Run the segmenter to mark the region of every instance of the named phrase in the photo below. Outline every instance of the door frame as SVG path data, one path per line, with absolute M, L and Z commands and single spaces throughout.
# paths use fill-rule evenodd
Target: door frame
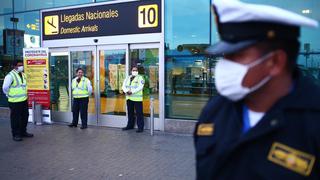
M 165 108 L 164 99 L 164 95 L 165 87 L 164 82 L 165 77 L 164 68 L 164 54 L 163 49 L 161 45 L 161 42 L 157 43 L 137 43 L 129 44 L 129 50 L 134 49 L 147 49 L 156 48 L 158 49 L 158 53 L 159 63 L 158 61 L 159 68 L 158 72 L 159 80 L 159 117 L 157 118 L 154 117 L 154 129 L 157 130 L 164 130 L 164 121 L 165 117 L 164 106 Z M 145 127 L 150 127 L 150 117 L 145 117 Z
M 71 97 L 69 94 L 68 98 L 69 103 L 69 107 L 67 107 L 71 110 L 66 112 L 56 111 L 52 111 L 51 109 L 51 119 L 54 119 L 55 122 L 66 122 L 65 120 L 70 120 L 68 122 L 72 123 L 72 118 L 69 117 L 72 117 L 71 104 L 72 104 Z M 67 53 L 68 59 L 68 82 L 69 86 L 68 87 L 68 91 L 71 92 L 71 88 L 70 86 L 71 82 L 70 78 L 71 74 L 70 75 L 71 70 L 70 61 L 70 52 L 68 48 L 49 48 L 49 58 L 51 55 L 51 53 Z M 50 62 L 50 57 L 49 60 Z M 70 94 L 72 93 L 68 93 Z M 50 73 L 51 75 L 51 72 Z
M 164 91 L 165 91 L 164 84 L 164 61 L 163 48 L 161 48 L 161 41 L 156 43 L 137 43 L 127 44 L 129 43 L 122 44 L 87 46 L 81 46 L 62 48 L 50 48 L 49 52 L 68 52 L 68 79 L 69 87 L 68 89 L 71 93 L 71 82 L 73 77 L 71 55 L 71 51 L 92 51 L 94 60 L 94 84 L 95 114 L 88 114 L 88 124 L 93 125 L 115 127 L 124 127 L 127 122 L 127 111 L 126 116 L 110 115 L 101 115 L 100 112 L 100 72 L 100 50 L 113 50 L 122 49 L 126 50 L 126 76 L 128 76 L 130 71 L 130 49 L 145 49 L 158 48 L 159 64 L 159 113 L 159 117 L 154 119 L 154 130 L 164 130 Z M 54 121 L 63 122 L 72 122 L 72 111 L 66 112 L 53 111 L 52 114 Z M 150 126 L 150 117 L 144 117 L 145 121 L 145 127 L 148 129 Z M 72 105 L 72 96 L 69 96 L 69 108 L 71 111 Z
M 164 67 L 164 61 L 161 57 L 161 43 L 159 42 L 157 43 L 143 43 L 123 44 L 107 45 L 103 45 L 97 46 L 97 50 L 96 57 L 98 57 L 96 63 L 96 67 L 99 67 L 100 59 L 100 50 L 109 50 L 126 49 L 126 76 L 128 76 L 130 71 L 130 57 L 129 57 L 131 49 L 147 49 L 156 48 L 158 49 L 159 65 L 159 96 L 159 118 L 154 118 L 154 130 L 163 130 L 164 126 L 164 99 L 164 76 L 161 76 L 161 74 L 164 74 Z M 127 120 L 127 111 L 126 116 L 110 115 L 101 115 L 100 112 L 100 105 L 97 111 L 98 113 L 98 125 L 103 126 L 122 127 L 126 126 Z M 144 117 L 145 121 L 145 127 L 147 130 L 150 126 L 150 117 Z M 100 84 L 100 67 L 99 70 L 96 70 L 96 84 Z M 100 104 L 100 96 L 96 96 L 97 101 L 99 106 Z M 97 86 L 98 95 L 100 91 Z

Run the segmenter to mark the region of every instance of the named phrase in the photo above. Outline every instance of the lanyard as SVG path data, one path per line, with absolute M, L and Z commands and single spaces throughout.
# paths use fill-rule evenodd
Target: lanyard
M 243 124 L 242 133 L 245 134 L 251 127 L 250 128 L 249 116 L 248 107 L 245 105 L 243 105 L 243 114 L 242 112 Z

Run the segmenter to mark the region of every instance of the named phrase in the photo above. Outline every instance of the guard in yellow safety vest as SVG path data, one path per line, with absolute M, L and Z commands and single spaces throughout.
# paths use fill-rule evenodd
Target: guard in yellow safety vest
M 138 68 L 136 67 L 132 67 L 131 75 L 127 77 L 124 81 L 122 88 L 123 91 L 126 95 L 127 104 L 128 118 L 128 122 L 126 127 L 122 128 L 122 130 L 126 130 L 133 129 L 134 127 L 135 121 L 135 117 L 134 110 L 136 113 L 138 130 L 136 132 L 138 133 L 143 132 L 144 127 L 143 110 L 143 103 L 142 105 L 143 97 L 143 89 L 145 81 L 143 77 L 144 76 L 139 75 L 138 72 Z
M 79 116 L 79 112 L 80 112 L 81 120 L 81 125 L 80 129 L 85 129 L 87 128 L 87 124 L 88 110 L 89 97 L 92 93 L 92 88 L 91 83 L 89 79 L 83 76 L 84 73 L 82 68 L 78 68 L 76 71 L 77 77 L 72 80 L 72 86 L 73 106 L 72 105 L 73 118 L 72 123 L 67 126 L 72 127 L 77 127 L 78 123 Z
M 27 132 L 27 128 L 26 130 L 29 115 L 28 111 L 27 90 L 27 83 L 25 74 L 23 72 L 23 61 L 15 61 L 13 65 L 14 65 L 14 69 L 7 74 L 4 80 L 3 86 L 2 88 L 4 93 L 8 98 L 8 102 L 10 110 L 10 115 L 12 134 L 14 141 L 22 141 L 22 137 L 33 137 L 33 134 Z

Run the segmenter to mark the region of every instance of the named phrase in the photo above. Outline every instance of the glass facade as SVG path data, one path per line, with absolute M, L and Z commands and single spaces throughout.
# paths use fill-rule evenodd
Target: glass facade
M 219 40 L 214 21 L 212 16 L 208 8 L 210 3 L 209 0 L 200 0 L 196 1 L 188 0 L 185 1 L 174 0 L 170 1 L 165 1 L 165 37 L 166 51 L 165 58 L 166 66 L 165 70 L 166 84 L 166 96 L 165 100 L 166 108 L 166 118 L 192 119 L 196 119 L 209 98 L 217 94 L 214 86 L 214 75 L 212 72 L 215 65 L 215 59 L 204 55 L 203 51 L 209 44 L 213 44 Z M 300 54 L 298 60 L 298 64 L 304 75 L 310 76 L 316 83 L 320 84 L 320 43 L 318 40 L 320 37 L 320 29 L 302 28 L 300 40 L 301 42 Z M 285 0 L 281 1 L 271 0 L 244 0 L 247 2 L 254 3 L 275 5 L 295 12 L 320 21 L 320 12 L 317 10 L 320 6 L 320 1 L 316 0 L 305 1 L 301 0 Z
M 211 97 L 216 95 L 213 70 L 215 65 L 215 58 L 205 55 L 204 49 L 219 40 L 211 10 L 211 0 L 164 0 L 165 32 L 165 72 L 163 76 L 165 77 L 165 118 L 172 119 L 185 119 L 196 120 L 203 107 Z M 11 69 L 10 64 L 14 59 L 22 59 L 22 47 L 40 47 L 40 10 L 44 9 L 97 2 L 108 1 L 110 0 L 2 0 L 0 10 L 0 86 L 2 87 L 3 80 L 5 76 Z M 302 28 L 301 45 L 298 63 L 304 75 L 310 76 L 315 82 L 320 84 L 320 40 L 320 29 Z M 320 0 L 284 0 L 280 1 L 272 0 L 243 0 L 247 2 L 275 5 L 281 7 L 320 21 L 320 13 L 318 9 L 320 6 Z M 54 110 L 61 111 L 69 111 L 69 101 L 65 104 L 59 104 L 60 100 L 69 96 L 67 86 L 64 82 L 63 78 L 67 77 L 66 70 L 61 69 L 65 67 L 66 55 L 59 55 L 51 56 L 50 63 L 56 67 L 61 66 L 61 68 L 56 68 L 52 73 L 64 73 L 62 76 L 51 82 L 56 82 L 51 93 L 53 95 L 52 104 Z M 122 64 L 118 58 L 109 62 L 107 57 L 117 57 L 104 51 L 105 61 L 103 63 L 109 64 L 102 75 L 105 78 L 111 74 L 106 70 L 111 68 L 109 63 Z M 150 59 L 146 59 L 141 63 L 148 63 L 148 69 L 143 70 L 146 73 L 151 73 L 158 70 L 156 60 Z M 124 111 L 124 107 L 111 107 L 103 110 L 103 113 L 110 114 L 116 114 Z M 153 82 L 151 78 L 149 92 L 158 92 L 158 83 L 156 78 Z M 0 94 L 0 106 L 7 107 L 7 101 L 1 89 Z M 151 55 L 155 54 L 151 48 L 150 52 L 130 51 L 133 57 L 137 52 Z M 100 88 L 102 97 L 109 87 Z M 122 52 L 116 52 L 117 56 Z M 113 97 L 118 98 L 119 94 Z M 142 58 L 140 54 L 137 58 Z
M 76 5 L 88 3 L 92 3 L 94 1 L 90 0 L 14 0 L 14 6 L 15 12 L 19 12 L 37 10 L 51 8 L 66 6 Z
M 211 42 L 211 24 L 210 0 L 197 0 L 199 1 L 189 0 L 182 1 L 176 0 L 165 1 L 165 75 L 166 79 L 165 102 L 165 106 L 166 118 L 189 119 L 196 119 L 209 98 L 214 94 L 212 74 L 212 61 L 204 55 L 204 50 Z

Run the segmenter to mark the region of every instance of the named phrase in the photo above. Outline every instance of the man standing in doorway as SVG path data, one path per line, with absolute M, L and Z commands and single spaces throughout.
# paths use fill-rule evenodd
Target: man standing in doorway
M 79 116 L 79 112 L 80 112 L 81 118 L 81 124 L 82 122 L 80 129 L 85 129 L 87 128 L 88 110 L 89 97 L 92 93 L 92 86 L 90 81 L 87 77 L 83 76 L 84 74 L 83 69 L 79 67 L 76 71 L 76 73 L 77 77 L 72 80 L 72 88 L 73 104 L 72 109 L 73 115 L 73 119 L 72 123 L 67 126 L 72 127 L 77 127 L 78 123 Z
M 138 72 L 138 68 L 134 66 L 135 67 L 132 67 L 131 75 L 127 77 L 124 81 L 122 88 L 123 91 L 126 95 L 127 105 L 128 117 L 128 121 L 127 126 L 122 129 L 123 130 L 129 130 L 134 128 L 135 117 L 134 110 L 136 113 L 137 122 L 138 130 L 135 132 L 139 133 L 143 132 L 144 127 L 143 110 L 143 105 L 142 103 L 143 99 L 143 95 L 144 79 Z
M 33 137 L 33 134 L 27 132 L 27 126 L 29 114 L 28 111 L 27 88 L 26 76 L 23 72 L 23 61 L 15 61 L 13 65 L 14 65 L 14 69 L 7 74 L 4 80 L 3 86 L 3 90 L 4 94 L 8 97 L 8 101 L 10 110 L 10 116 L 12 133 L 14 141 L 22 141 L 22 137 Z

